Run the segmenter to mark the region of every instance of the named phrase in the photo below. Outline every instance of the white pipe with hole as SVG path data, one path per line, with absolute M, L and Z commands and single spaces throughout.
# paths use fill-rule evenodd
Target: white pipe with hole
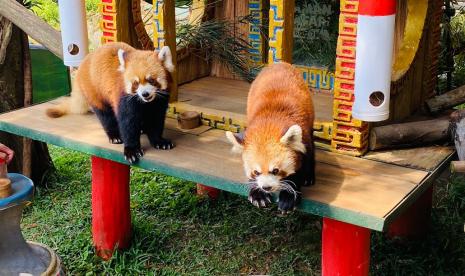
M 395 23 L 396 0 L 359 0 L 359 11 L 357 27 L 356 54 L 355 75 L 355 99 L 352 111 L 352 116 L 363 121 L 373 122 L 385 120 L 389 118 L 390 87 L 391 81 Z
M 85 4 L 85 0 L 59 0 L 59 10 L 61 31 L 63 50 L 63 60 L 65 65 L 73 67 L 78 67 L 81 62 L 88 53 L 88 39 L 86 15 Z

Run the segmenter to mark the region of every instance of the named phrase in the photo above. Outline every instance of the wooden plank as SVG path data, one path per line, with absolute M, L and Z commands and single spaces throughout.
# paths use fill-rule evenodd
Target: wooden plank
M 205 77 L 183 85 L 179 86 L 179 101 L 194 106 L 216 110 L 215 114 L 222 115 L 222 111 L 241 114 L 245 114 L 246 109 L 247 97 L 250 84 L 245 81 L 222 78 L 210 77 Z M 327 122 L 332 122 L 332 115 L 333 95 L 328 93 L 313 93 L 313 98 L 316 117 L 316 121 Z
M 432 146 L 430 147 L 426 147 L 406 149 L 395 150 L 376 152 L 368 152 L 363 158 L 397 165 L 431 172 L 438 168 L 439 165 L 447 158 L 455 152 L 454 147 L 440 146 Z
M 428 176 L 427 172 L 369 160 L 336 154 L 318 150 L 316 155 L 317 161 L 317 184 L 302 191 L 304 200 L 300 208 L 304 211 L 380 231 L 385 227 L 385 221 L 389 214 L 401 201 L 408 200 L 408 196 Z M 232 155 L 230 151 L 231 147 L 225 138 L 223 131 L 211 130 L 195 135 L 171 130 L 169 125 L 165 135 L 175 142 L 176 148 L 170 151 L 158 151 L 150 148 L 147 139 L 143 138 L 143 147 L 146 153 L 137 166 L 148 170 L 155 171 L 198 182 L 238 194 L 247 195 L 248 187 L 242 183 L 246 182 L 243 172 L 240 156 Z M 122 146 L 110 144 L 94 115 L 70 115 L 57 119 L 49 119 L 44 113 L 46 108 L 58 102 L 55 101 L 0 115 L 0 129 L 9 132 L 91 154 L 119 162 L 125 163 L 122 153 Z
M 178 58 L 176 70 L 177 74 L 177 82 L 179 86 L 181 85 L 203 77 L 209 76 L 211 71 L 211 65 L 205 59 L 200 57 L 195 54 L 191 53 L 187 53 L 185 48 L 184 48 L 177 51 Z
M 385 221 L 384 228 L 381 230 L 383 231 L 387 230 L 390 224 L 401 214 L 406 210 L 432 185 L 435 180 L 443 171 L 447 166 L 452 158 L 453 158 L 454 154 L 452 153 L 444 159 L 442 161 L 434 170 L 434 171 L 429 174 L 429 176 L 424 179 L 420 184 L 416 185 L 414 189 L 403 199 L 395 206 L 393 208 L 390 212 L 385 215 Z
M 40 18 L 14 0 L 0 0 L 0 14 L 9 20 L 21 29 L 31 37 L 49 50 L 54 54 L 61 59 L 63 59 L 61 36 L 60 32 L 56 30 Z

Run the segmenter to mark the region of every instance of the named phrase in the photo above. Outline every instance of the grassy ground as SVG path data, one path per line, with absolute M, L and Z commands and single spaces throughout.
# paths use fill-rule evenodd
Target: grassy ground
M 94 256 L 91 238 L 90 181 L 89 156 L 51 146 L 51 152 L 57 169 L 46 186 L 38 189 L 33 204 L 26 209 L 22 225 L 24 233 L 28 239 L 44 243 L 54 248 L 61 257 L 68 272 L 73 275 L 95 274 L 118 275 L 142 275 L 146 274 L 167 275 L 229 275 L 233 274 L 318 275 L 320 271 L 320 245 L 321 220 L 317 217 L 297 212 L 287 217 L 280 217 L 275 208 L 268 210 L 258 210 L 241 197 L 226 193 L 217 201 L 197 198 L 194 194 L 196 185 L 178 179 L 136 169 L 132 170 L 131 199 L 133 226 L 133 245 L 129 250 L 117 254 L 108 262 L 104 262 Z M 373 275 L 462 275 L 465 270 L 465 235 L 462 228 L 465 217 L 465 180 L 456 178 L 439 182 L 433 214 L 433 230 L 426 240 L 416 241 L 389 240 L 379 233 L 372 234 L 372 262 L 371 271 Z

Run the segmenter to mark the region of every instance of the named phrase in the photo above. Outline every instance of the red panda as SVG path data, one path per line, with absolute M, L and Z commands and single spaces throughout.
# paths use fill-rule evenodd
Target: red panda
M 158 149 L 170 149 L 175 146 L 170 141 L 162 138 L 165 118 L 169 100 L 168 83 L 171 73 L 174 69 L 170 49 L 166 46 L 159 51 L 149 51 L 137 50 L 125 43 L 117 42 L 113 43 L 107 43 L 88 55 L 82 62 L 76 74 L 74 88 L 69 99 L 61 104 L 46 110 L 48 116 L 54 118 L 60 117 L 68 113 L 81 114 L 87 113 L 90 107 L 96 114 L 104 129 L 111 143 L 118 144 L 124 143 L 124 155 L 126 160 L 131 163 L 137 162 L 143 154 L 140 143 L 141 130 L 147 134 L 151 145 Z
M 243 165 L 250 184 L 249 201 L 258 207 L 266 207 L 271 201 L 271 194 L 278 191 L 278 208 L 283 211 L 289 211 L 294 209 L 300 200 L 300 186 L 314 184 L 315 171 L 313 132 L 314 110 L 310 92 L 299 71 L 289 64 L 285 63 L 277 63 L 264 68 L 253 82 L 248 95 L 247 106 L 247 127 L 243 138 L 226 131 L 227 138 L 233 145 L 233 151 L 242 153 Z

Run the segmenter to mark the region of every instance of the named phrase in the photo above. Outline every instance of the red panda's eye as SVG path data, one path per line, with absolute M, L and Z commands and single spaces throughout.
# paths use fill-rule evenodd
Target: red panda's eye
M 146 80 L 153 86 L 158 87 L 160 86 L 158 82 L 158 80 L 157 82 L 154 78 L 150 78 Z
M 254 176 L 259 176 L 261 173 L 256 170 L 254 170 L 253 173 Z
M 277 175 L 279 173 L 279 169 L 275 168 L 270 172 L 274 175 Z

